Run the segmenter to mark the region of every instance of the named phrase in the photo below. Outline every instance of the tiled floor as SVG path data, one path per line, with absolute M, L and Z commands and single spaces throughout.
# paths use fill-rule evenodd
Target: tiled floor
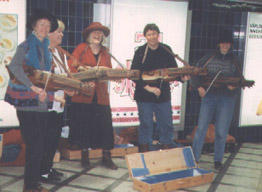
M 181 192 L 214 192 L 212 191 L 221 192 L 262 192 L 262 144 L 245 143 L 238 147 L 235 153 L 227 153 L 224 159 L 225 167 L 221 172 L 214 171 L 213 166 L 213 154 L 204 154 L 201 159 L 200 166 L 201 168 L 213 170 L 215 175 L 213 183 L 190 188 L 177 190 Z M 115 171 L 106 169 L 100 165 L 100 160 L 91 160 L 92 165 L 91 169 L 85 169 L 81 168 L 79 161 L 74 161 L 62 160 L 58 163 L 55 164 L 55 168 L 64 173 L 65 177 L 63 181 L 58 185 L 48 185 L 44 184 L 44 186 L 52 191 L 61 192 L 136 192 L 132 187 L 133 184 L 129 177 L 127 167 L 124 158 L 114 158 L 114 162 L 119 166 L 119 169 Z M 0 192 L 18 192 L 22 191 L 23 181 L 23 167 L 0 167 Z

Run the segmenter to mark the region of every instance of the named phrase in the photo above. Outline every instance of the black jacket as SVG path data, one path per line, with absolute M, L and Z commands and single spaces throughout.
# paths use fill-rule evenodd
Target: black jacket
M 141 72 L 145 71 L 149 71 L 157 69 L 168 68 L 172 68 L 177 67 L 177 64 L 173 56 L 164 49 L 163 46 L 166 46 L 171 51 L 170 47 L 164 44 L 160 43 L 159 47 L 155 50 L 148 49 L 147 55 L 145 60 L 143 64 L 142 62 L 147 44 L 144 45 L 138 48 L 135 52 L 135 54 L 132 63 L 131 69 L 136 69 L 141 71 Z M 156 82 L 150 83 L 145 81 L 141 80 L 135 81 L 136 85 L 135 93 L 135 97 L 134 97 L 137 102 L 154 102 L 156 103 L 169 101 L 171 98 L 170 87 L 169 82 L 161 82 L 161 80 L 157 80 Z M 161 89 L 161 95 L 158 97 L 154 94 L 145 90 L 144 87 L 147 85 L 157 87 Z

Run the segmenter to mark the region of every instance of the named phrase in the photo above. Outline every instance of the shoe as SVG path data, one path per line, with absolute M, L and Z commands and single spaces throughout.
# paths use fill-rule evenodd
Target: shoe
M 149 150 L 149 145 L 147 144 L 142 144 L 140 145 L 139 146 L 139 152 L 143 153 L 144 152 L 148 152 Z
M 199 163 L 200 162 L 196 161 L 196 168 L 200 168 Z
M 160 147 L 160 149 L 165 150 L 165 149 L 169 149 L 173 148 L 172 145 L 173 144 L 161 144 Z
M 49 190 L 45 188 L 40 185 L 38 185 L 37 188 L 33 189 L 25 189 L 24 187 L 23 192 L 49 192 Z
M 54 175 L 59 177 L 63 177 L 65 175 L 61 172 L 60 172 L 53 168 L 51 168 L 50 171 L 50 173 Z
M 88 149 L 83 149 L 81 152 L 81 164 L 83 168 L 90 168 L 89 153 Z
M 54 169 L 51 169 L 49 173 L 44 175 L 41 175 L 40 177 L 40 181 L 44 183 L 55 184 L 57 184 L 61 182 L 62 180 L 63 173 L 57 172 L 59 171 L 54 171 Z
M 223 164 L 221 162 L 217 161 L 215 161 L 214 164 L 214 168 L 217 170 L 222 170 L 223 168 Z
M 106 167 L 113 170 L 117 170 L 118 168 L 114 163 L 112 160 L 110 151 L 108 150 L 103 150 L 103 155 L 102 164 Z

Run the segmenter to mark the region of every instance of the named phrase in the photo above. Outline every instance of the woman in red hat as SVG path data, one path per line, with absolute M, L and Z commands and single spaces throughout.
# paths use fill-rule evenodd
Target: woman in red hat
M 117 168 L 111 158 L 110 150 L 113 148 L 114 144 L 112 121 L 107 82 L 100 82 L 96 81 L 90 83 L 93 88 L 91 97 L 80 94 L 73 96 L 70 111 L 70 142 L 72 145 L 76 145 L 80 147 L 82 151 L 81 163 L 83 167 L 88 167 L 90 166 L 88 154 L 88 148 L 103 148 L 103 158 L 102 162 L 105 167 L 116 170 Z M 78 45 L 73 52 L 73 56 L 81 63 L 81 67 L 87 67 L 85 68 L 96 67 L 96 68 L 103 67 L 112 68 L 110 57 L 106 49 L 102 44 L 104 40 L 109 34 L 110 30 L 105 26 L 98 22 L 94 22 L 84 29 L 82 34 L 85 42 Z M 77 71 L 79 66 L 70 59 L 69 64 L 71 71 Z

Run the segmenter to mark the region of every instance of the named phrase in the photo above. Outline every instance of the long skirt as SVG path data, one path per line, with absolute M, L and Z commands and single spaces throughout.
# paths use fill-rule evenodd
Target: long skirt
M 110 106 L 102 105 L 95 103 L 88 104 L 80 103 L 72 103 L 70 107 L 70 112 L 69 116 L 70 120 L 69 127 L 70 125 L 69 140 L 71 144 L 79 145 L 82 149 L 87 148 L 101 148 L 107 150 L 113 149 L 114 143 L 113 130 L 112 123 L 112 119 Z

